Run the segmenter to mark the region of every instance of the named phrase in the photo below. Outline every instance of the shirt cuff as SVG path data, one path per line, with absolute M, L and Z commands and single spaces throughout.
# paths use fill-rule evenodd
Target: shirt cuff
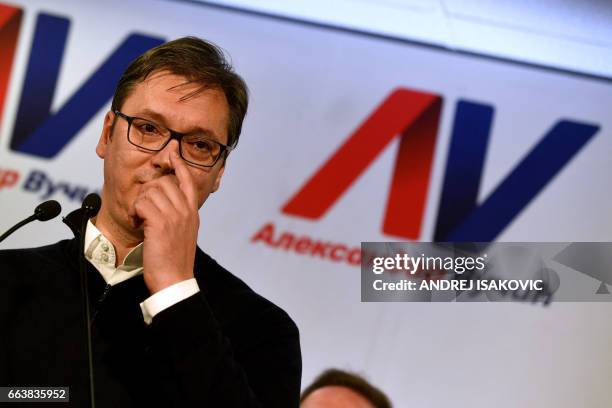
M 142 302 L 140 305 L 144 320 L 147 325 L 151 323 L 155 315 L 181 301 L 199 292 L 199 287 L 195 278 L 191 278 L 172 285 L 154 294 Z

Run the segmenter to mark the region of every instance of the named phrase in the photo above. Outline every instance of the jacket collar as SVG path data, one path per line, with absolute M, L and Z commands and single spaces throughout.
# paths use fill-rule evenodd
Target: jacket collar
M 82 208 L 78 208 L 70 213 L 65 217 L 63 217 L 63 221 L 71 230 L 73 234 L 77 239 L 81 239 L 81 229 L 84 224 L 86 215 L 84 210 Z

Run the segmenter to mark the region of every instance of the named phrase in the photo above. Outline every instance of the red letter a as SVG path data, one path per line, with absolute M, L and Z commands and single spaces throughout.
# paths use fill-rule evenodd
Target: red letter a
M 383 103 L 373 113 L 321 167 L 284 206 L 282 211 L 287 214 L 313 219 L 321 217 L 340 197 L 396 136 L 401 136 L 395 167 L 382 229 L 384 233 L 410 239 L 418 239 L 425 205 L 442 101 L 441 96 L 405 89 L 397 89 L 389 95 Z

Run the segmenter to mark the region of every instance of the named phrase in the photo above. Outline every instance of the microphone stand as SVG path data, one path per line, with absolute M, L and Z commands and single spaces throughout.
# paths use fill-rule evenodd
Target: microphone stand
M 83 318 L 85 323 L 85 332 L 87 349 L 89 376 L 89 386 L 90 404 L 91 408 L 95 408 L 95 389 L 94 382 L 93 359 L 90 320 L 91 312 L 90 314 L 89 295 L 87 273 L 86 259 L 84 255 L 85 235 L 89 218 L 86 213 L 80 225 L 79 254 L 79 271 L 81 286 L 83 309 Z
M 31 216 L 21 221 L 12 227 L 10 229 L 0 236 L 0 242 L 1 242 L 6 238 L 9 236 L 18 229 L 32 221 L 36 219 L 36 215 L 31 215 Z
M 4 234 L 0 235 L 0 243 L 14 232 L 23 226 L 35 220 L 47 221 L 56 217 L 61 211 L 61 205 L 57 201 L 53 200 L 48 200 L 38 205 L 34 210 L 34 214 L 16 224 L 7 231 Z
M 95 408 L 95 393 L 93 361 L 92 342 L 91 336 L 90 315 L 89 290 L 87 272 L 87 261 L 84 254 L 85 238 L 88 220 L 96 215 L 100 208 L 101 202 L 100 198 L 97 194 L 93 193 L 87 196 L 83 202 L 81 209 L 82 213 L 80 219 L 74 220 L 76 211 L 67 216 L 64 221 L 79 238 L 79 273 L 81 286 L 83 318 L 86 341 L 87 351 L 89 378 L 89 396 L 91 408 Z

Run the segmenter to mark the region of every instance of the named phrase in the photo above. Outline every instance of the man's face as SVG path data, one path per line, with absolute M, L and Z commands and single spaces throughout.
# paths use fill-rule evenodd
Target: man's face
M 178 140 L 172 140 L 160 152 L 148 152 L 129 143 L 127 136 L 128 122 L 110 111 L 106 116 L 101 136 L 96 149 L 98 156 L 104 159 L 104 184 L 100 214 L 122 230 L 142 237 L 141 221 L 135 215 L 134 203 L 142 188 L 149 182 L 160 177 L 168 177 L 174 182 L 178 184 L 170 159 L 170 153 L 174 151 L 179 152 Z M 208 132 L 210 137 L 223 144 L 228 144 L 227 134 L 229 115 L 229 108 L 224 94 L 221 90 L 210 88 L 182 100 L 181 98 L 201 88 L 201 84 L 189 83 L 186 78 L 172 74 L 166 71 L 152 73 L 145 81 L 136 85 L 120 109 L 125 115 L 145 118 L 181 133 Z M 198 195 L 198 205 L 202 205 L 210 194 L 218 189 L 224 169 L 224 161 L 222 157 L 212 168 L 201 168 L 187 165 L 194 181 L 194 185 Z

